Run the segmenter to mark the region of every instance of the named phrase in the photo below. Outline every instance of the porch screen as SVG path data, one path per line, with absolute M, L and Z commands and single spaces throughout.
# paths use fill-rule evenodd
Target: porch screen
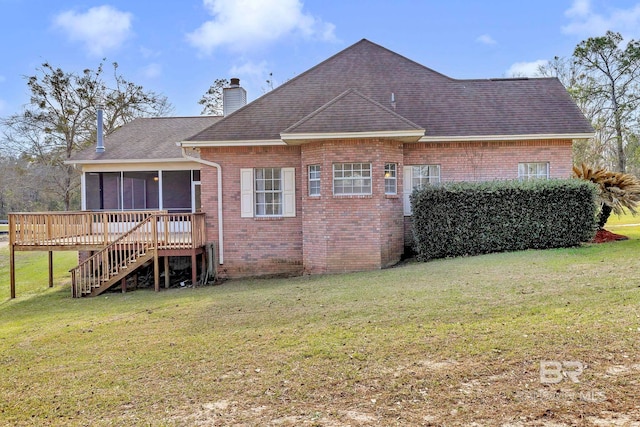
M 163 171 L 162 176 L 163 192 L 162 196 L 163 204 L 163 208 L 172 212 L 191 212 L 192 208 L 191 189 L 191 170 L 184 170 L 182 171 Z

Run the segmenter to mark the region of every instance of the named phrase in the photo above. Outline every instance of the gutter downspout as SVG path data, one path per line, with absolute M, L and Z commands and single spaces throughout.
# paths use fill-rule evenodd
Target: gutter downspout
M 185 159 L 216 168 L 217 170 L 217 176 L 218 210 L 218 222 L 219 250 L 219 264 L 224 264 L 224 252 L 223 248 L 224 246 L 223 223 L 222 194 L 222 171 L 221 166 L 217 163 L 191 156 L 186 153 L 185 148 L 181 146 L 182 155 Z

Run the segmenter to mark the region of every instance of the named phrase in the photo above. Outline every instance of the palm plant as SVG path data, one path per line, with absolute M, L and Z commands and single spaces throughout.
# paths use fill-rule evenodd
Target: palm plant
M 598 228 L 603 228 L 612 212 L 618 215 L 623 214 L 627 208 L 633 215 L 637 215 L 637 208 L 640 201 L 640 180 L 633 175 L 625 173 L 609 171 L 603 168 L 593 169 L 583 164 L 579 167 L 573 166 L 573 173 L 574 177 L 590 181 L 598 186 L 598 199 L 601 205 L 598 221 Z

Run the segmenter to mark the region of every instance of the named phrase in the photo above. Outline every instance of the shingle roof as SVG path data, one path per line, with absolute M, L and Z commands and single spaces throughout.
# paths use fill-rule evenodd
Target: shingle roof
M 392 111 L 392 110 L 365 96 L 353 89 L 349 89 L 299 121 L 282 132 L 287 134 L 304 133 L 365 132 L 386 131 L 425 130 Z
M 394 112 L 408 121 L 426 130 L 425 135 L 429 137 L 514 135 L 582 134 L 594 131 L 560 82 L 554 78 L 475 80 L 458 80 L 452 79 L 367 40 L 362 40 L 287 82 L 208 128 L 188 139 L 188 141 L 230 141 L 279 140 L 281 134 L 306 117 L 311 121 L 305 125 L 310 129 L 314 127 L 326 131 L 363 126 L 362 117 L 354 125 L 355 113 L 349 110 L 353 105 L 342 104 L 347 108 L 342 116 L 337 110 L 332 111 L 330 124 L 327 112 L 312 120 L 314 113 L 350 89 L 387 108 L 391 108 L 391 94 L 395 95 L 396 107 Z
M 114 131 L 104 139 L 105 151 L 97 154 L 94 147 L 90 147 L 78 153 L 71 159 L 71 163 L 86 161 L 133 160 L 145 160 L 178 159 L 182 158 L 181 150 L 176 143 L 210 126 L 221 119 L 221 117 L 209 116 L 201 116 L 197 117 L 168 117 L 138 118 Z

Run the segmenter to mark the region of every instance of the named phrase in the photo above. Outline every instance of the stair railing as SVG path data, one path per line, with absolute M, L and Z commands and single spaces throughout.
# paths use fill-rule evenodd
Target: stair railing
M 122 270 L 126 269 L 149 250 L 157 250 L 157 226 L 158 220 L 156 215 L 152 215 L 143 220 L 104 248 L 70 270 L 72 277 L 72 296 L 76 298 L 89 294 L 95 289 L 101 287 L 113 277 L 119 274 Z

